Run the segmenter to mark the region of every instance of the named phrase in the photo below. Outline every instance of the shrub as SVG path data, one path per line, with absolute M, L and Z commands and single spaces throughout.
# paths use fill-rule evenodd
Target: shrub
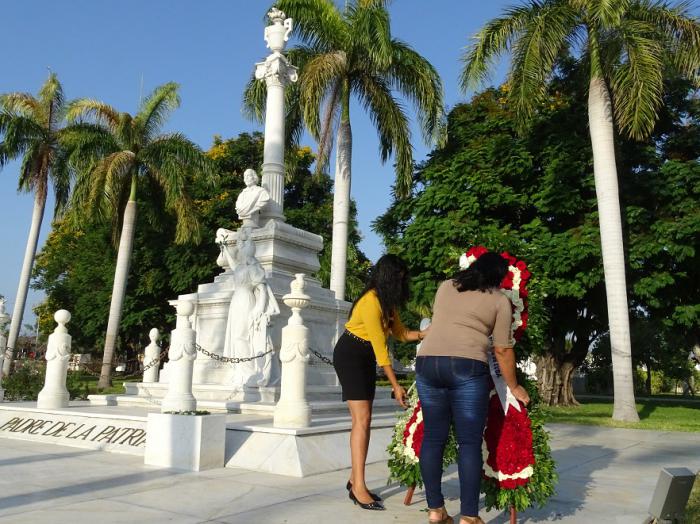
M 25 360 L 17 362 L 14 372 L 3 378 L 2 384 L 5 391 L 5 399 L 13 401 L 23 401 L 36 400 L 39 393 L 43 387 L 44 383 L 45 369 L 45 362 L 30 360 Z
M 45 361 L 29 360 L 22 360 L 17 363 L 13 373 L 3 378 L 2 383 L 5 390 L 5 399 L 12 401 L 28 401 L 37 400 L 39 393 L 44 385 L 46 365 Z M 86 399 L 88 392 L 88 384 L 84 379 L 84 375 L 78 371 L 69 371 L 67 375 L 66 386 L 71 400 L 76 399 Z

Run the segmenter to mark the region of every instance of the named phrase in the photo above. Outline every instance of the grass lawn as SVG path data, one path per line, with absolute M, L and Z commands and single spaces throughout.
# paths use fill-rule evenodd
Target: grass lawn
M 123 382 L 140 382 L 143 378 L 140 376 L 123 377 L 112 377 L 112 387 L 100 390 L 97 387 L 98 377 L 84 374 L 79 381 L 83 383 L 81 387 L 81 393 L 86 397 L 84 394 L 85 385 L 87 385 L 87 394 L 124 394 Z
M 614 427 L 671 431 L 700 432 L 700 403 L 691 401 L 683 403 L 658 400 L 641 401 L 637 403 L 637 410 L 641 421 L 635 424 L 615 421 L 611 419 L 613 408 L 613 400 L 590 399 L 580 400 L 581 405 L 576 407 L 551 407 L 545 408 L 548 422 L 584 424 Z

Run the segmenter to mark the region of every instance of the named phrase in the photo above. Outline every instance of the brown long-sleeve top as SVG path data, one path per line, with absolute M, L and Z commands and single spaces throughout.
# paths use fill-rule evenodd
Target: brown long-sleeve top
M 469 358 L 487 362 L 487 353 L 490 346 L 489 336 L 493 335 L 493 345 L 497 347 L 512 347 L 511 336 L 512 310 L 510 300 L 496 289 L 484 292 L 476 291 L 458 292 L 451 279 L 442 283 L 437 291 L 433 308 L 433 315 L 431 327 L 420 348 L 417 356 L 449 356 Z

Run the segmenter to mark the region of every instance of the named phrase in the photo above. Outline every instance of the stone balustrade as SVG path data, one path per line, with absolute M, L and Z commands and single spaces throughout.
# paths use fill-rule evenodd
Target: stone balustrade
M 298 273 L 291 284 L 291 292 L 283 297 L 283 301 L 293 311 L 287 325 L 282 330 L 282 337 L 280 353 L 280 358 L 282 365 L 280 398 L 275 408 L 274 415 L 274 427 L 301 428 L 310 426 L 311 420 L 311 408 L 306 399 L 306 371 L 309 358 L 308 329 L 304 324 L 300 312 L 310 304 L 310 297 L 304 293 L 305 282 L 303 273 Z
M 47 351 L 45 357 L 47 361 L 44 387 L 38 395 L 37 407 L 43 409 L 58 409 L 68 407 L 69 401 L 69 395 L 66 385 L 67 372 L 71 355 L 71 349 L 72 339 L 67 330 L 66 325 L 71 320 L 71 314 L 66 310 L 59 310 L 55 313 L 54 318 L 58 325 L 48 339 Z
M 150 344 L 145 348 L 143 364 L 149 368 L 144 370 L 143 381 L 145 383 L 158 383 L 160 362 L 160 355 L 161 349 L 158 343 L 160 336 L 159 330 L 155 328 L 152 328 L 149 333 Z
M 169 360 L 168 390 L 161 406 L 161 412 L 174 411 L 192 411 L 196 409 L 196 400 L 192 393 L 192 383 L 194 362 L 197 356 L 196 341 L 196 333 L 190 322 L 190 317 L 194 311 L 194 306 L 192 302 L 179 300 L 176 307 L 177 315 L 176 327 L 171 334 L 171 343 L 168 354 Z

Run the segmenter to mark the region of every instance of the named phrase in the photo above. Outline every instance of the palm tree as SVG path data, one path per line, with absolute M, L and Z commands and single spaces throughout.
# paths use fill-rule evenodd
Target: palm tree
M 19 190 L 34 193 L 32 219 L 7 342 L 7 352 L 2 371 L 8 373 L 21 327 L 30 279 L 49 188 L 52 184 L 55 196 L 55 214 L 59 214 L 68 200 L 70 185 L 70 173 L 59 143 L 59 137 L 63 131 L 62 125 L 65 109 L 63 89 L 55 73 L 51 73 L 36 97 L 26 93 L 17 92 L 0 95 L 0 170 L 12 159 L 21 158 Z
M 567 52 L 577 57 L 589 72 L 588 112 L 599 213 L 602 253 L 607 296 L 614 379 L 614 420 L 638 421 L 633 389 L 631 352 L 621 219 L 614 143 L 615 125 L 620 133 L 635 139 L 645 138 L 652 131 L 662 99 L 664 71 L 672 67 L 683 75 L 697 80 L 700 63 L 700 24 L 689 13 L 690 2 L 675 4 L 654 0 L 530 0 L 525 4 L 507 9 L 502 17 L 492 20 L 475 36 L 475 40 L 463 57 L 462 85 L 465 90 L 484 80 L 494 59 L 507 50 L 513 52 L 508 81 L 510 100 L 523 123 L 535 113 L 546 92 L 546 84 L 558 57 Z
M 117 232 L 120 218 L 122 223 L 101 372 L 98 387 L 105 388 L 111 385 L 112 361 L 117 340 L 135 233 L 138 189 L 140 184 L 145 188 L 158 188 L 163 192 L 166 209 L 177 215 L 176 242 L 180 243 L 199 238 L 199 226 L 191 199 L 188 195 L 186 185 L 189 176 L 199 173 L 209 177 L 213 171 L 199 147 L 179 133 L 159 134 L 168 116 L 180 103 L 177 83 L 167 83 L 157 88 L 142 102 L 136 116 L 120 112 L 108 105 L 95 100 L 81 99 L 70 104 L 67 114 L 68 121 L 75 122 L 73 131 L 65 136 L 64 144 L 79 174 L 71 203 L 73 220 L 86 216 L 111 218 Z
M 301 121 L 319 143 L 317 166 L 321 170 L 327 163 L 335 129 L 336 155 L 332 252 L 330 287 L 340 300 L 344 299 L 347 256 L 347 242 L 350 200 L 352 141 L 350 113 L 350 100 L 355 95 L 370 116 L 379 136 L 381 160 L 386 162 L 393 154 L 396 162 L 397 190 L 402 196 L 410 192 L 413 170 L 413 154 L 409 121 L 402 105 L 395 95 L 396 91 L 415 105 L 426 140 L 431 141 L 439 136 L 443 114 L 442 84 L 437 72 L 429 62 L 405 43 L 392 37 L 386 0 L 355 0 L 340 10 L 332 0 L 279 0 L 275 5 L 295 20 L 295 33 L 305 44 L 289 50 L 290 62 L 300 67 L 299 83 L 288 88 L 288 136 L 299 134 Z M 245 103 L 249 113 L 261 119 L 263 113 L 265 90 L 261 82 L 252 81 L 246 90 Z

